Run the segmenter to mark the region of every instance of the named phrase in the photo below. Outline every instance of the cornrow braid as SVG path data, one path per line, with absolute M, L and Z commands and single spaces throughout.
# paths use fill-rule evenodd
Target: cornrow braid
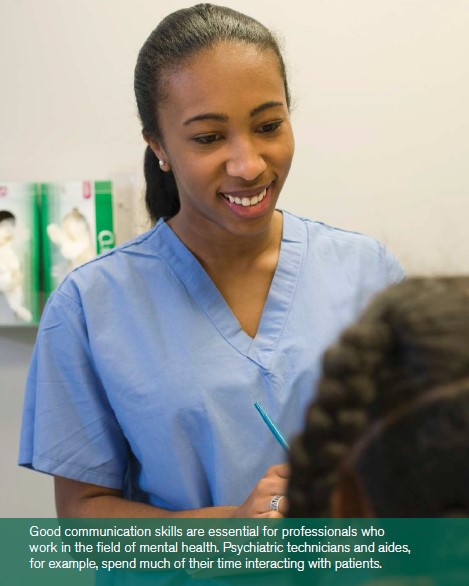
M 339 465 L 347 455 L 352 444 L 362 434 L 368 423 L 367 409 L 374 401 L 377 393 L 373 378 L 373 372 L 379 367 L 383 356 L 389 346 L 390 334 L 385 327 L 375 328 L 362 325 L 345 331 L 338 343 L 327 350 L 323 359 L 323 374 L 317 388 L 317 398 L 310 406 L 306 414 L 305 431 L 294 440 L 291 452 L 292 468 L 295 473 L 290 481 L 289 488 L 290 516 L 317 517 L 329 516 L 329 499 L 336 482 Z
M 394 286 L 377 296 L 356 323 L 343 332 L 338 342 L 326 351 L 323 358 L 323 372 L 317 387 L 317 395 L 307 410 L 304 431 L 292 443 L 290 459 L 292 469 L 288 493 L 290 508 L 289 515 L 295 517 L 317 517 L 330 516 L 330 497 L 336 485 L 340 467 L 350 453 L 354 445 L 374 421 L 383 417 L 394 408 L 416 398 L 428 389 L 469 375 L 469 277 L 449 278 L 436 279 L 414 278 Z

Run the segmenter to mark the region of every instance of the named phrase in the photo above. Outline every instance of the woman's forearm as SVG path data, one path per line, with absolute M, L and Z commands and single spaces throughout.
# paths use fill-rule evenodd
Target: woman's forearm
M 219 518 L 225 518 L 234 516 L 237 506 L 221 506 L 179 511 L 173 511 L 143 503 L 128 500 L 118 496 L 104 495 L 84 499 L 74 508 L 72 515 L 60 515 L 58 510 L 59 516 L 85 517 L 94 518 L 98 517 L 121 518 Z
M 57 513 L 58 517 L 83 518 L 197 518 L 212 517 L 224 518 L 236 516 L 237 506 L 226 506 L 208 507 L 189 510 L 173 511 L 143 503 L 129 500 L 123 498 L 121 491 L 81 482 L 61 477 L 55 477 L 55 492 Z

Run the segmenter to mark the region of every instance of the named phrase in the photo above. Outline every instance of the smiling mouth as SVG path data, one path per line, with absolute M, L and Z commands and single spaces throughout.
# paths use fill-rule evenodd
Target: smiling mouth
M 264 198 L 266 194 L 268 188 L 267 186 L 264 190 L 257 194 L 252 196 L 237 197 L 227 194 L 221 193 L 221 195 L 232 203 L 246 207 L 255 205 L 261 202 Z

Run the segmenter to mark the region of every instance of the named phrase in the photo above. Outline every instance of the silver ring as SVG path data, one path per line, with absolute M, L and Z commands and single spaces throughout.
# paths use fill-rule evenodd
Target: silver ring
M 271 499 L 270 504 L 270 511 L 274 511 L 278 512 L 279 510 L 279 504 L 282 498 L 283 500 L 284 496 L 285 495 L 276 495 Z

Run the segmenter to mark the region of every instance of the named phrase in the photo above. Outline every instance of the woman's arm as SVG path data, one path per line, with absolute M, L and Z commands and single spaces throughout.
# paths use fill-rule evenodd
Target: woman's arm
M 172 511 L 146 504 L 124 499 L 121 491 L 57 476 L 55 478 L 55 494 L 56 508 L 58 517 L 91 518 L 105 517 L 120 518 L 209 518 L 250 517 L 278 518 L 283 517 L 283 513 L 268 510 L 272 496 L 285 494 L 289 467 L 285 464 L 270 467 L 265 475 L 256 486 L 243 504 L 239 506 L 220 506 L 178 511 Z M 281 510 L 287 510 L 286 499 L 282 499 Z

